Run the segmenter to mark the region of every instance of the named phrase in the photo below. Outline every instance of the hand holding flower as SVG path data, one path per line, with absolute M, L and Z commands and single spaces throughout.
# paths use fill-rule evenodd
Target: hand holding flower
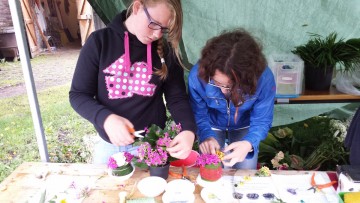
M 144 130 L 146 133 L 144 138 L 141 139 L 141 144 L 139 148 L 138 147 L 139 162 L 142 162 L 149 166 L 163 166 L 167 164 L 170 160 L 172 154 L 174 151 L 176 155 L 180 154 L 180 156 L 185 155 L 189 155 L 183 152 L 187 150 L 186 141 L 182 140 L 186 139 L 187 135 L 180 135 L 181 125 L 179 124 L 177 125 L 173 124 L 163 130 L 159 127 L 155 125 L 150 126 L 150 128 Z M 191 131 L 190 138 L 192 135 L 192 141 L 189 141 L 192 143 L 194 139 L 194 135 Z M 185 134 L 190 131 L 184 131 Z M 166 151 L 170 148 L 170 152 Z M 179 149 L 182 147 L 184 149 Z M 183 137 L 181 140 L 180 137 Z
M 211 137 L 202 142 L 199 146 L 200 151 L 205 154 L 216 154 L 216 151 L 219 150 L 220 150 L 220 146 L 216 139 L 213 137 Z
M 171 141 L 167 149 L 166 149 L 172 157 L 174 157 L 180 159 L 184 159 L 188 157 L 192 149 L 193 143 L 194 143 L 195 135 L 193 132 L 189 131 L 182 131 Z
M 226 147 L 225 147 L 224 151 L 225 153 L 230 151 L 232 152 L 228 154 L 223 157 L 223 164 L 226 166 L 232 167 L 234 165 L 238 162 L 242 162 L 246 157 L 249 152 L 251 151 L 252 147 L 252 146 L 250 143 L 250 142 L 243 140 L 245 141 L 238 141 L 231 144 Z

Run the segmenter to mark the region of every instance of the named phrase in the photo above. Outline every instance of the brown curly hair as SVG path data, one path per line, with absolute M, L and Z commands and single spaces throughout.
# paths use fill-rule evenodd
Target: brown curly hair
M 245 101 L 245 96 L 255 94 L 258 80 L 265 68 L 267 63 L 262 51 L 260 43 L 246 31 L 242 28 L 223 32 L 218 36 L 214 37 L 207 41 L 207 42 L 201 53 L 201 57 L 199 61 L 199 77 L 205 81 L 214 76 L 216 70 L 220 71 L 230 79 L 232 86 L 230 92 L 231 92 L 230 99 L 236 107 L 235 120 L 236 120 L 238 107 Z

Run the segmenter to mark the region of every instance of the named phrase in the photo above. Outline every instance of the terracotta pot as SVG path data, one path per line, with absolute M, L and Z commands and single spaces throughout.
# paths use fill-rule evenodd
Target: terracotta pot
M 157 176 L 162 178 L 166 180 L 168 177 L 169 169 L 170 165 L 168 162 L 166 165 L 162 166 L 149 166 L 150 176 Z
M 202 166 L 200 166 L 200 175 L 203 180 L 210 181 L 216 181 L 221 178 L 222 174 L 222 167 L 220 162 L 219 164 L 215 165 L 214 164 Z

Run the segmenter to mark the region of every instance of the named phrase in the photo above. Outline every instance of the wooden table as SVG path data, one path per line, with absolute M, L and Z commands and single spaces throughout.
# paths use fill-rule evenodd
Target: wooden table
M 28 200 L 40 195 L 43 194 L 46 188 L 47 194 L 52 189 L 61 187 L 60 183 L 69 182 L 75 179 L 84 179 L 94 183 L 91 191 L 89 197 L 85 198 L 83 202 L 107 202 L 105 203 L 119 202 L 118 193 L 124 190 L 130 192 L 135 186 L 138 181 L 145 177 L 149 176 L 148 170 L 142 170 L 137 168 L 134 174 L 130 179 L 123 183 L 120 183 L 116 181 L 111 177 L 107 175 L 106 165 L 80 164 L 52 163 L 30 162 L 26 162 L 22 164 L 0 184 L 0 202 L 28 202 Z M 250 175 L 254 175 L 255 170 L 240 170 L 228 169 L 223 172 L 224 175 L 236 175 L 241 176 Z M 201 197 L 200 194 L 202 187 L 196 184 L 194 195 L 195 193 L 195 202 L 204 202 Z M 193 167 L 188 169 L 188 173 L 191 179 L 195 180 L 198 174 L 198 168 Z M 302 174 L 307 173 L 306 171 L 271 171 L 275 174 Z M 136 187 L 132 198 L 139 198 L 143 197 Z M 170 170 L 176 172 L 180 172 L 181 168 L 175 167 L 171 167 Z M 161 195 L 155 198 L 156 202 L 161 202 Z M 329 179 L 325 172 L 321 172 L 325 178 Z M 170 175 L 167 180 L 168 182 L 174 179 Z
M 276 103 L 280 104 L 284 103 L 285 104 L 291 104 L 312 103 L 332 103 L 353 102 L 360 102 L 360 96 L 346 94 L 338 91 L 335 87 L 331 86 L 329 90 L 321 91 L 317 91 L 305 90 L 299 97 L 295 98 L 278 98 L 276 99 Z

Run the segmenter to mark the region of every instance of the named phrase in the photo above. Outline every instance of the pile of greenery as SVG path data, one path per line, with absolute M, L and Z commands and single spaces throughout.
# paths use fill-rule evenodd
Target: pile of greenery
M 349 152 L 345 149 L 343 144 L 346 133 L 347 126 L 342 121 L 330 118 L 326 116 L 316 116 L 302 121 L 290 124 L 271 128 L 267 138 L 260 143 L 259 162 L 271 169 L 284 169 L 307 170 L 319 169 L 320 170 L 335 170 L 337 164 L 347 164 L 348 160 Z

